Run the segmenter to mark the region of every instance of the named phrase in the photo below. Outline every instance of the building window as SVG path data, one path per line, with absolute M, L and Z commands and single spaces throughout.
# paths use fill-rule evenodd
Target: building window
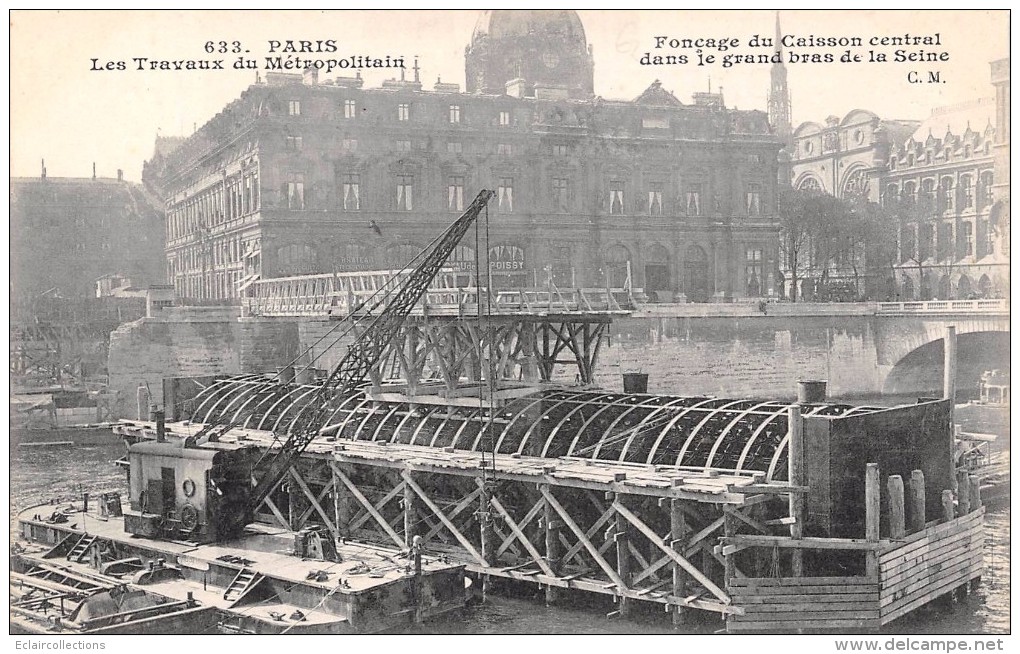
M 448 153 L 455 154 L 461 154 L 463 151 L 463 144 L 460 142 L 447 142 L 447 149 Z
M 898 188 L 896 184 L 888 184 L 882 197 L 882 205 L 886 207 L 893 207 L 898 199 Z
M 298 136 L 286 136 L 286 143 L 288 150 L 302 150 L 302 137 Z
M 552 178 L 553 203 L 555 211 L 560 212 L 567 212 L 569 209 L 569 180 L 566 178 Z
M 297 116 L 301 115 L 301 105 L 300 101 L 295 100 L 291 100 L 288 104 L 288 111 L 289 115 L 293 116 Z
M 961 204 L 960 209 L 963 210 L 974 207 L 973 186 L 972 177 L 969 175 L 964 175 L 960 177 L 960 200 Z
M 396 149 L 399 151 L 407 152 L 411 151 L 411 140 L 396 140 Z
M 511 144 L 507 143 L 498 143 L 497 146 L 497 154 L 499 155 L 512 156 L 512 148 Z
M 565 144 L 554 144 L 552 147 L 552 152 L 554 156 L 567 156 L 568 152 L 568 146 Z
M 752 297 L 763 296 L 764 270 L 763 250 L 759 247 L 748 247 L 746 250 L 745 269 L 745 273 L 747 296 Z
M 934 252 L 934 247 L 935 231 L 932 225 L 928 224 L 924 224 L 919 226 L 919 235 L 918 252 L 919 260 L 923 261 L 932 257 Z
M 449 122 L 452 124 L 459 124 L 461 121 L 461 107 L 458 105 L 451 105 L 449 108 Z
M 990 223 L 984 223 L 984 255 L 991 255 L 995 253 L 995 231 Z
M 511 213 L 513 210 L 513 179 L 510 177 L 500 177 L 497 188 L 498 194 L 498 211 L 502 213 Z
M 360 211 L 360 178 L 358 174 L 345 174 L 343 178 L 342 193 L 343 211 Z
M 574 284 L 571 260 L 571 248 L 567 246 L 552 247 L 550 252 L 552 261 L 551 260 L 550 272 L 551 280 L 558 288 L 572 287 Z
M 990 172 L 985 172 L 980 174 L 979 201 L 979 209 L 993 204 L 994 198 L 992 189 L 993 181 L 993 174 Z
M 651 183 L 648 192 L 648 214 L 655 216 L 662 215 L 662 184 L 658 183 Z
M 464 205 L 463 201 L 464 183 L 464 178 L 461 176 L 453 176 L 449 178 L 448 187 L 448 209 L 452 211 L 463 211 Z
M 346 152 L 353 152 L 357 150 L 358 144 L 357 139 L 344 138 L 346 139 L 342 139 L 341 145 L 341 149 Z
M 287 205 L 289 209 L 295 209 L 300 210 L 305 208 L 305 202 L 303 176 L 297 175 L 293 181 L 286 182 L 286 189 Z
M 624 186 L 623 182 L 617 181 L 610 181 L 610 214 L 624 214 Z
M 406 103 L 398 104 L 398 121 L 408 121 L 410 114 L 410 104 Z
M 962 252 L 963 256 L 974 256 L 974 238 L 973 225 L 969 222 L 962 222 L 960 228 L 961 228 Z
M 499 126 L 504 127 L 510 126 L 511 122 L 511 113 L 508 111 L 499 111 Z
M 923 208 L 930 209 L 935 207 L 935 181 L 930 178 L 922 180 L 921 188 L 921 200 Z
M 761 216 L 761 201 L 762 189 L 761 184 L 753 183 L 748 185 L 746 196 L 746 210 L 748 216 Z
M 402 211 L 409 211 L 413 210 L 413 176 L 402 175 L 397 177 L 397 189 L 396 196 L 397 210 Z
M 356 117 L 356 104 L 355 100 L 344 100 L 344 118 L 350 119 Z
M 952 225 L 944 223 L 940 223 L 937 227 L 937 260 L 942 261 L 948 261 L 952 257 L 953 247 Z
M 701 193 L 701 185 L 698 184 L 688 186 L 685 199 L 686 213 L 692 216 L 698 216 L 702 214 Z
M 955 192 L 952 177 L 947 176 L 941 178 L 939 188 L 939 211 L 954 211 L 955 203 Z

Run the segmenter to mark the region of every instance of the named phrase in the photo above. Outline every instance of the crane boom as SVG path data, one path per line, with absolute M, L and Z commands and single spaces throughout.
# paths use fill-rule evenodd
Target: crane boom
M 470 227 L 495 194 L 492 190 L 482 190 L 467 209 L 443 234 L 424 255 L 416 267 L 397 284 L 389 302 L 349 347 L 345 356 L 315 393 L 292 424 L 286 439 L 279 450 L 267 452 L 268 465 L 258 478 L 249 496 L 249 514 L 253 515 L 255 510 L 269 495 L 287 473 L 291 466 L 318 434 L 326 418 L 332 398 L 352 391 L 365 381 L 371 369 L 378 364 L 414 306 L 418 303 Z

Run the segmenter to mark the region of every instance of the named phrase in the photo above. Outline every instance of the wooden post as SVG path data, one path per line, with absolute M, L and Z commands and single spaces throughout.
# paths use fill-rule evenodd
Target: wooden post
M 865 533 L 867 541 L 876 542 L 880 539 L 880 477 L 878 463 L 868 463 L 866 468 L 865 487 Z M 877 577 L 879 572 L 877 555 L 874 550 L 867 550 L 866 555 L 866 572 L 868 577 Z
M 951 490 L 947 489 L 942 491 L 941 500 L 942 500 L 943 520 L 947 522 L 953 520 L 955 517 L 955 513 L 953 501 L 953 494 Z
M 789 436 L 788 453 L 788 480 L 791 485 L 799 486 L 806 485 L 806 479 L 804 462 L 803 429 L 803 423 L 800 405 L 796 404 L 789 407 L 788 418 L 788 432 Z M 805 517 L 805 502 L 804 495 L 800 493 L 789 493 L 789 513 L 794 522 L 790 525 L 790 534 L 792 538 L 799 539 L 803 537 L 803 533 Z M 796 577 L 803 576 L 803 551 L 795 548 L 792 553 L 792 574 Z
M 551 569 L 559 576 L 560 570 L 560 558 L 561 554 L 560 531 L 561 522 L 558 518 L 550 502 L 543 498 L 543 523 L 545 535 L 545 557 Z M 547 605 L 553 604 L 558 598 L 558 588 L 552 585 L 547 585 L 545 591 L 545 598 Z
M 909 482 L 910 508 L 908 515 L 910 532 L 914 533 L 924 530 L 926 523 L 926 500 L 925 483 L 923 471 L 919 470 L 913 470 Z
M 969 475 L 966 470 L 961 470 L 957 472 L 957 480 L 958 516 L 964 516 L 970 512 L 969 489 L 970 488 Z
M 949 400 L 950 429 L 953 429 L 955 424 L 955 412 L 954 408 L 955 402 L 957 355 L 956 327 L 951 325 L 946 327 L 946 333 L 944 339 L 944 398 Z
M 495 538 L 491 513 L 489 509 L 490 499 L 490 489 L 487 484 L 483 484 L 479 500 L 480 506 L 478 514 L 480 529 L 481 555 L 485 562 L 486 566 L 492 566 L 495 559 L 495 549 L 498 544 Z M 488 574 L 483 574 L 482 581 L 482 592 L 484 602 L 490 589 L 490 578 Z
M 974 475 L 969 475 L 969 491 L 970 507 L 972 511 L 979 509 L 982 505 L 980 486 L 980 479 Z
M 722 533 L 727 539 L 736 535 L 736 519 L 726 510 L 722 515 Z M 736 564 L 732 561 L 735 554 L 731 554 L 723 558 L 723 580 L 728 584 L 735 574 Z M 802 576 L 804 572 L 802 563 L 801 573 L 794 572 L 794 576 Z M 795 561 L 801 552 L 800 550 L 794 550 Z
M 417 519 L 416 510 L 416 496 L 414 491 L 410 484 L 404 482 L 403 495 L 404 540 L 405 546 L 410 549 L 414 543 L 414 538 L 416 534 L 416 523 Z M 409 476 L 412 473 L 408 471 Z
M 615 520 L 615 530 L 614 535 L 617 564 L 617 571 L 622 581 L 627 585 L 630 580 L 630 563 L 628 547 L 629 539 L 629 523 L 622 514 L 616 511 Z M 621 594 L 626 588 L 622 588 L 619 598 L 619 616 L 624 617 L 629 616 L 630 610 L 629 598 Z M 623 502 L 623 497 L 615 494 L 611 501 Z
M 893 539 L 901 539 L 905 534 L 905 521 L 904 488 L 903 482 L 901 476 L 897 475 L 892 475 L 887 480 L 889 503 L 889 537 Z
M 682 500 L 676 499 L 670 499 L 670 524 L 671 546 L 674 550 L 682 551 L 684 542 L 687 537 L 687 531 L 686 516 L 682 509 Z M 685 573 L 679 564 L 672 563 L 672 594 L 676 597 L 687 597 Z M 686 625 L 688 609 L 682 606 L 673 606 L 672 621 L 674 626 Z

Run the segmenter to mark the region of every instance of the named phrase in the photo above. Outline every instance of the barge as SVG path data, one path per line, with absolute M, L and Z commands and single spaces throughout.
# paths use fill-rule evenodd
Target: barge
M 363 544 L 323 544 L 315 531 L 295 532 L 256 523 L 234 540 L 204 545 L 177 539 L 142 537 L 125 532 L 124 518 L 115 508 L 119 499 L 108 493 L 99 500 L 62 506 L 44 505 L 26 509 L 17 516 L 19 530 L 26 543 L 12 558 L 11 598 L 13 627 L 26 632 L 127 633 L 360 633 L 399 630 L 414 622 L 434 619 L 462 609 L 465 603 L 464 567 L 440 556 Z

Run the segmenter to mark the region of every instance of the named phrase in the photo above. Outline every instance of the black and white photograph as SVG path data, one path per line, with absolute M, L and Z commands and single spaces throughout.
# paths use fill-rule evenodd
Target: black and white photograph
M 570 647 L 561 636 L 654 635 L 648 646 L 805 651 L 1004 651 L 1010 643 L 1010 12 L 1006 9 L 392 9 L 10 10 L 9 438 L 9 649 L 214 648 L 213 635 L 317 636 L 310 645 L 370 645 L 520 648 L 504 636 L 542 635 L 524 647 Z

